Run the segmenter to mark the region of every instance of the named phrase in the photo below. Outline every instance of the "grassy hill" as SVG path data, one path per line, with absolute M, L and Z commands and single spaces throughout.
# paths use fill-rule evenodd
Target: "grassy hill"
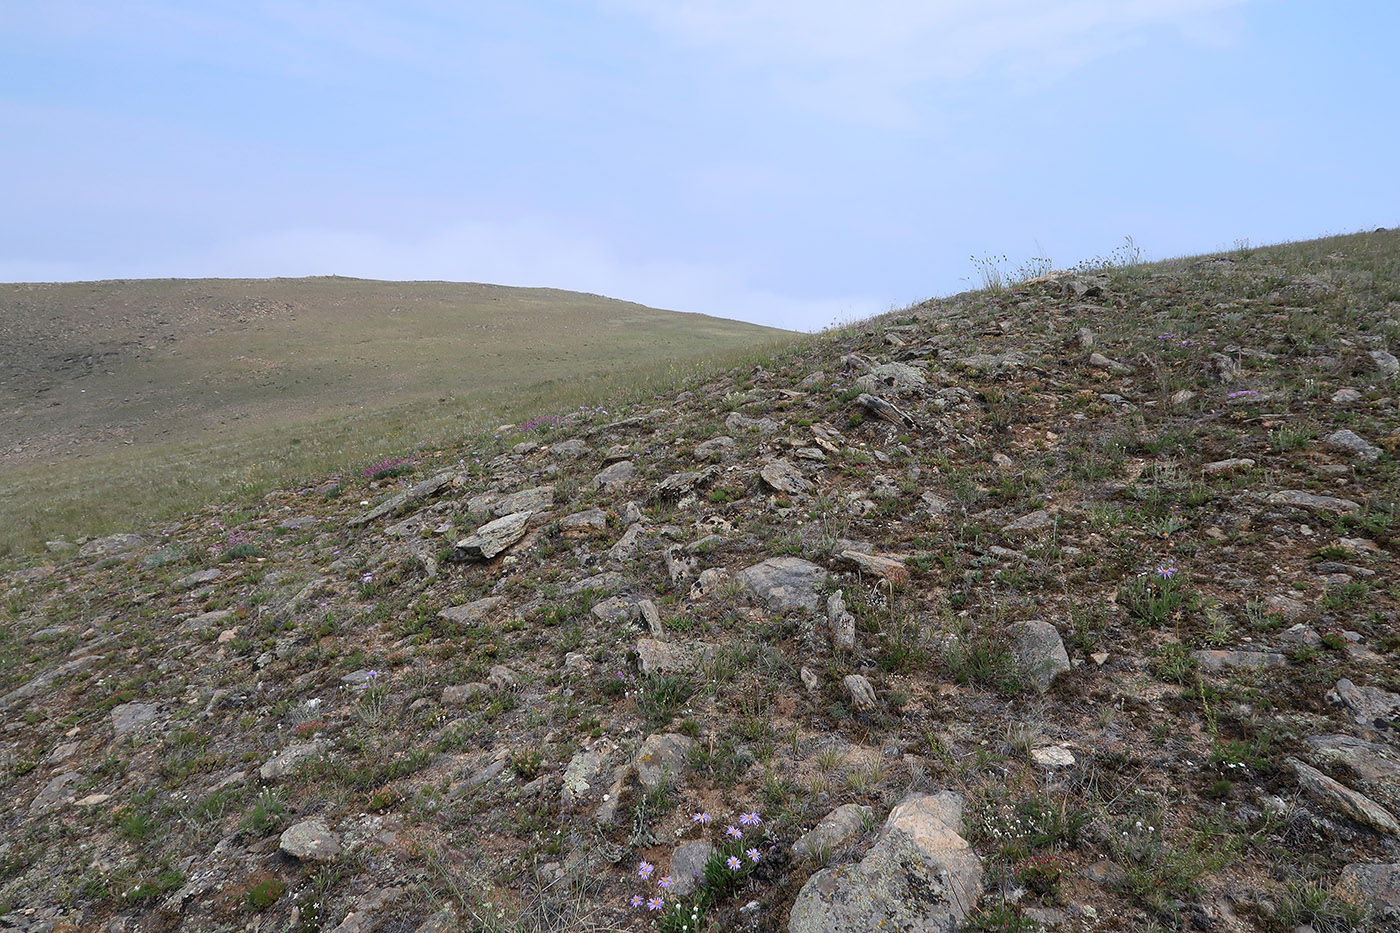
M 1374 933 L 1395 928 L 1400 873 L 1400 232 L 1382 232 L 1146 264 L 1108 264 L 940 299 L 588 406 L 408 452 L 406 460 L 242 492 L 232 500 L 4 560 L 0 583 L 0 929 L 415 931 L 680 931 L 858 932 L 936 928 L 971 933 L 1089 930 Z
M 169 514 L 229 491 L 341 466 L 530 415 L 593 402 L 731 353 L 792 339 L 787 332 L 695 314 L 683 314 L 576 292 L 443 282 L 390 282 L 323 277 L 267 280 L 152 280 L 0 285 L 0 535 L 0 551 L 57 535 L 101 532 L 142 515 Z

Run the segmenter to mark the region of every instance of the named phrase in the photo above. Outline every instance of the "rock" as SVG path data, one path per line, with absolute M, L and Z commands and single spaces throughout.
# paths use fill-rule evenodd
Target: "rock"
M 698 880 L 703 874 L 706 865 L 716 851 L 712 844 L 702 841 L 693 841 L 679 846 L 673 851 L 670 873 L 673 881 L 670 893 L 679 896 L 687 896 L 695 890 Z
M 689 471 L 674 473 L 666 477 L 657 485 L 656 492 L 659 497 L 678 498 L 703 486 L 713 479 L 718 470 L 712 467 L 701 471 Z
M 79 557 L 89 560 L 128 555 L 146 544 L 146 540 L 143 536 L 135 534 L 115 534 L 109 536 L 98 538 L 88 542 L 79 549 Z
M 477 696 L 488 693 L 490 689 L 487 684 L 478 682 L 465 683 L 467 684 L 451 685 L 444 688 L 441 695 L 441 702 L 445 705 L 459 705 L 467 703 Z
M 430 497 L 452 483 L 457 478 L 454 471 L 440 473 L 400 494 L 394 496 L 360 516 L 350 519 L 348 523 L 351 527 L 361 526 L 393 512 L 410 503 Z
M 596 490 L 611 491 L 623 486 L 630 482 L 634 478 L 636 471 L 635 466 L 631 460 L 622 460 L 609 465 L 595 476 L 591 483 L 591 487 Z
M 688 736 L 672 733 L 653 735 L 647 738 L 639 750 L 634 761 L 638 779 L 647 791 L 656 791 L 669 781 L 678 785 L 689 768 L 689 755 L 695 743 Z
M 574 438 L 550 445 L 547 452 L 556 459 L 573 459 L 585 452 L 589 447 L 583 439 Z
M 613 751 L 612 745 L 605 740 L 597 743 L 591 748 L 579 750 L 571 760 L 565 771 L 561 789 L 561 800 L 566 807 L 587 797 L 599 795 L 602 790 L 601 786 Z
M 1170 404 L 1174 407 L 1181 407 L 1187 405 L 1196 398 L 1196 393 L 1187 389 L 1181 389 L 1174 393 L 1170 398 Z
M 1211 375 L 1221 384 L 1231 384 L 1239 380 L 1243 374 L 1243 369 L 1238 360 L 1221 353 L 1211 353 L 1208 359 L 1208 369 Z
M 984 878 L 980 860 L 961 834 L 963 799 L 948 791 L 904 801 L 891 812 L 879 839 L 858 865 L 828 868 L 814 874 L 799 892 L 790 913 L 788 933 L 867 933 L 874 930 L 899 930 L 924 933 L 953 933 L 981 896 Z
M 498 664 L 492 666 L 488 673 L 487 682 L 488 686 L 498 691 L 507 691 L 515 689 L 519 684 L 519 675 L 510 668 L 504 665 Z
M 82 775 L 75 771 L 64 771 L 50 779 L 31 802 L 29 808 L 30 815 L 40 815 L 52 811 L 70 800 L 72 796 L 68 788 L 82 781 Z
M 755 419 L 744 415 L 738 412 L 733 412 L 725 419 L 725 425 L 728 430 L 735 433 L 745 433 L 749 431 L 756 431 L 763 436 L 775 433 L 782 429 L 778 422 L 766 417 Z
M 785 458 L 779 458 L 764 465 L 760 471 L 760 476 L 764 483 L 777 492 L 789 495 L 801 494 L 812 488 L 812 483 L 804 477 L 800 469 Z
M 293 772 L 301 762 L 321 755 L 326 747 L 319 740 L 308 743 L 295 743 L 288 746 L 260 767 L 259 775 L 263 781 L 274 781 L 285 777 Z
M 437 615 L 438 618 L 453 624 L 466 627 L 474 627 L 484 622 L 488 619 L 495 608 L 504 602 L 504 597 L 493 597 L 479 599 L 465 604 L 442 609 Z
M 1378 370 L 1386 377 L 1393 378 L 1400 376 L 1400 360 L 1390 353 L 1382 350 L 1369 351 L 1369 355 Z
M 134 703 L 124 703 L 112 709 L 110 715 L 115 734 L 115 738 L 119 739 L 154 721 L 159 715 L 158 707 L 152 704 Z
M 601 600 L 590 609 L 590 614 L 594 619 L 607 624 L 616 625 L 628 622 L 635 618 L 637 610 L 635 602 L 628 598 L 615 596 Z
M 1361 784 L 1366 793 L 1393 812 L 1400 813 L 1400 762 L 1390 756 L 1397 754 L 1392 748 L 1343 734 L 1329 734 L 1309 737 L 1305 740 L 1319 759 L 1347 769 Z
M 1361 392 L 1351 388 L 1340 388 L 1331 397 L 1331 401 L 1337 404 L 1348 404 L 1357 402 L 1362 400 L 1363 396 Z
M 603 509 L 595 508 L 568 515 L 560 520 L 560 532 L 567 538 L 581 538 L 606 530 L 607 524 L 607 514 Z
M 740 571 L 736 579 L 744 590 L 762 599 L 774 610 L 801 609 L 816 610 L 819 604 L 817 589 L 825 582 L 826 571 L 818 565 L 796 557 L 784 556 L 769 559 Z
M 553 507 L 554 488 L 551 484 L 519 491 L 502 496 L 491 494 L 478 496 L 469 501 L 467 511 L 476 518 L 488 517 L 501 517 L 520 512 L 534 512 L 547 511 Z
M 865 392 L 873 394 L 918 395 L 925 388 L 927 380 L 923 372 L 917 368 L 904 363 L 892 362 L 876 366 L 869 372 L 856 379 L 856 385 Z
M 1321 637 L 1317 631 L 1304 623 L 1297 623 L 1280 633 L 1279 638 L 1283 641 L 1312 649 L 1317 649 L 1322 647 Z
M 1042 620 L 1029 620 L 1011 625 L 1012 649 L 1022 673 L 1039 693 L 1048 690 L 1054 678 L 1071 667 L 1068 655 L 1056 626 Z
M 874 811 L 871 807 L 850 803 L 834 809 L 813 828 L 797 840 L 792 847 L 793 856 L 798 859 L 822 860 L 831 853 L 847 845 L 864 833 L 874 823 Z
M 1352 431 L 1344 429 L 1333 432 L 1322 440 L 1328 446 L 1354 455 L 1368 461 L 1376 460 L 1382 452 L 1380 448 L 1373 445 Z
M 643 638 L 638 641 L 637 651 L 642 672 L 647 675 L 663 673 L 688 673 L 698 668 L 701 659 L 699 654 L 688 647 L 673 644 L 650 638 Z
M 1092 350 L 1096 343 L 1096 337 L 1090 328 L 1086 327 L 1080 327 L 1077 332 L 1076 339 L 1080 349 L 1087 351 Z
M 1314 495 L 1301 490 L 1285 490 L 1268 495 L 1267 503 L 1298 508 L 1319 513 L 1338 514 L 1359 512 L 1362 508 L 1360 504 L 1354 501 L 1342 498 Z
M 647 529 L 641 522 L 630 524 L 622 536 L 609 551 L 609 559 L 619 562 L 624 562 L 632 558 L 640 546 L 642 537 L 648 533 Z
M 1373 687 L 1358 687 L 1347 679 L 1341 679 L 1326 697 L 1331 703 L 1343 705 L 1359 724 L 1369 729 L 1393 732 L 1400 724 L 1400 695 Z
M 454 556 L 459 559 L 476 560 L 490 560 L 524 537 L 532 512 L 520 512 L 496 519 L 480 527 L 470 536 L 457 542 L 454 548 Z
M 1069 749 L 1063 746 L 1046 746 L 1032 749 L 1030 753 L 1031 760 L 1038 765 L 1050 769 L 1072 767 L 1076 762 L 1074 755 Z
M 1038 533 L 1053 528 L 1055 523 L 1055 518 L 1046 510 L 1036 510 L 1014 520 L 1001 528 L 1003 533 L 1022 534 L 1029 534 Z
M 1092 352 L 1088 358 L 1088 362 L 1090 366 L 1110 372 L 1118 374 L 1128 374 L 1134 371 L 1131 367 L 1111 359 L 1098 352 Z
M 666 548 L 663 554 L 668 576 L 673 585 L 689 578 L 697 563 L 696 559 L 687 555 L 685 548 L 677 544 Z
M 68 661 L 49 671 L 42 673 L 6 694 L 0 698 L 0 710 L 7 710 L 25 700 L 30 699 L 44 692 L 58 677 L 80 671 L 104 660 L 104 656 L 91 654 Z
M 840 555 L 841 559 L 854 564 L 865 572 L 888 579 L 893 575 L 908 572 L 904 560 L 898 557 L 883 555 L 876 555 L 853 549 L 842 550 Z
M 221 571 L 209 568 L 191 573 L 176 580 L 171 584 L 172 588 L 178 590 L 186 590 L 213 582 L 221 577 Z
M 713 461 L 723 459 L 738 446 L 733 438 L 726 435 L 721 435 L 701 443 L 696 446 L 693 453 L 695 459 L 703 461 Z
M 699 574 L 688 595 L 691 600 L 698 600 L 712 595 L 731 579 L 730 575 L 725 568 L 708 568 Z
M 1248 458 L 1231 458 L 1217 461 L 1205 465 L 1202 469 L 1203 474 L 1207 476 L 1218 476 L 1244 472 L 1253 469 L 1255 465 L 1255 460 Z
M 827 599 L 827 623 L 833 645 L 839 649 L 852 650 L 855 645 L 856 619 L 846 608 L 842 590 L 838 590 Z
M 851 674 L 844 677 L 843 684 L 855 709 L 862 711 L 869 711 L 875 709 L 878 704 L 874 687 L 867 678 L 859 674 Z
M 920 500 L 931 517 L 935 519 L 945 518 L 953 504 L 947 499 L 931 491 L 926 491 L 922 495 Z
M 1395 816 L 1375 802 L 1295 758 L 1289 757 L 1285 763 L 1292 768 L 1303 790 L 1327 807 L 1359 822 L 1365 823 L 1380 832 L 1396 834 L 1400 832 L 1400 825 Z
M 1365 864 L 1353 863 L 1345 866 L 1340 873 L 1339 886 L 1349 899 L 1364 905 L 1370 912 L 1369 920 L 1376 925 L 1375 930 L 1400 928 L 1400 863 Z
M 294 824 L 281 834 L 279 847 L 282 852 L 299 860 L 318 861 L 327 861 L 335 858 L 343 852 L 339 836 L 330 830 L 322 820 L 306 820 Z
M 1126 870 L 1112 861 L 1099 861 L 1085 868 L 1085 877 L 1092 882 L 1108 887 L 1115 888 L 1125 884 L 1128 879 Z
M 1210 671 L 1238 668 L 1258 669 L 1284 666 L 1288 663 L 1285 655 L 1276 652 L 1225 650 L 1196 650 L 1190 654 L 1203 669 Z

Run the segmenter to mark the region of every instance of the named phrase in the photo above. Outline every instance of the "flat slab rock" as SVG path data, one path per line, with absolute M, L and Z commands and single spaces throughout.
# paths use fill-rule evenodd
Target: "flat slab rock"
M 1012 628 L 1012 650 L 1023 674 L 1039 693 L 1048 690 L 1055 677 L 1071 668 L 1069 656 L 1057 629 L 1053 624 L 1040 620 L 1030 620 L 1015 624 Z
M 805 492 L 813 486 L 800 469 L 784 457 L 769 462 L 760 469 L 760 477 L 767 486 L 780 493 L 794 495 Z
M 963 797 L 946 790 L 937 794 L 911 798 L 896 806 L 887 819 L 877 842 L 858 864 L 837 866 L 814 873 L 800 891 L 789 916 L 789 933 L 866 933 L 877 930 L 921 931 L 925 933 L 954 933 L 981 896 L 985 880 L 980 859 L 962 836 Z
M 470 536 L 457 542 L 454 549 L 456 556 L 460 559 L 490 560 L 517 542 L 524 537 L 532 512 L 519 512 L 496 519 L 481 526 Z
M 806 560 L 789 556 L 783 556 L 769 559 L 740 571 L 735 577 L 743 589 L 765 601 L 774 610 L 800 609 L 815 610 L 819 604 L 817 590 L 824 583 L 827 573 L 825 569 Z
M 685 673 L 693 671 L 699 667 L 702 661 L 714 648 L 710 645 L 699 645 L 694 647 L 666 642 L 650 638 L 641 638 L 637 644 L 637 651 L 642 672 L 648 675 L 656 673 Z
M 307 820 L 295 824 L 283 832 L 279 841 L 279 847 L 282 852 L 300 860 L 323 861 L 334 859 L 343 851 L 338 834 L 330 830 L 322 820 Z
M 1381 927 L 1382 923 L 1400 925 L 1400 863 L 1378 864 L 1364 864 L 1354 863 L 1343 867 L 1338 884 L 1354 899 L 1365 905 L 1371 912 L 1370 920 L 1377 924 L 1376 929 L 1393 929 L 1398 927 L 1387 925 Z
M 1341 679 L 1327 695 L 1328 701 L 1343 706 L 1359 725 L 1394 735 L 1400 724 L 1400 696 L 1380 688 L 1356 685 L 1348 679 Z
M 126 703 L 111 709 L 110 716 L 116 738 L 120 738 L 131 733 L 152 722 L 158 718 L 159 710 L 155 705 L 139 703 Z
M 1197 650 L 1190 654 L 1204 670 L 1215 671 L 1235 668 L 1256 669 L 1287 666 L 1286 655 L 1274 652 L 1232 650 Z
M 1319 513 L 1339 514 L 1359 512 L 1362 508 L 1360 504 L 1352 500 L 1342 498 L 1316 495 L 1300 490 L 1284 490 L 1268 495 L 1268 504 L 1288 506 Z
M 466 604 L 445 608 L 438 613 L 438 618 L 455 624 L 473 627 L 478 625 L 488 619 L 495 608 L 505 601 L 503 597 L 496 597 L 492 596 L 476 600 Z
M 135 534 L 115 534 L 89 541 L 80 548 L 79 557 L 86 559 L 95 559 L 128 554 L 138 549 L 146 544 L 146 540 L 143 536 Z
M 851 803 L 836 808 L 792 845 L 792 854 L 799 859 L 819 859 L 847 845 L 864 833 L 867 827 L 873 825 L 875 817 L 873 808 Z
M 1371 799 L 1351 789 L 1295 758 L 1287 758 L 1286 763 L 1294 772 L 1302 789 L 1325 806 L 1352 819 L 1366 824 L 1383 833 L 1400 834 L 1400 824 L 1394 815 Z

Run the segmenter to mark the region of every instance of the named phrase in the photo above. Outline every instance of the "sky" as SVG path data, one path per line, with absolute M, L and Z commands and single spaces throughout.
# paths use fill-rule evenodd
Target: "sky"
M 0 0 L 0 281 L 335 275 L 555 287 L 807 331 L 981 285 L 976 259 L 996 258 L 1007 273 L 1042 255 L 1059 268 L 1107 254 L 1130 238 L 1151 259 L 1400 225 L 1400 3 L 1266 0 L 448 0 L 199 0 Z

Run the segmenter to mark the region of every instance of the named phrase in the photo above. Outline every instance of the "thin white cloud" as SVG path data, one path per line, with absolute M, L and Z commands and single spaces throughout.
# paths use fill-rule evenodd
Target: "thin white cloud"
M 678 41 L 719 53 L 733 66 L 768 74 L 781 96 L 805 101 L 855 117 L 896 123 L 911 115 L 898 96 L 912 85 L 992 75 L 1019 78 L 1032 73 L 1049 80 L 1094 59 L 1139 42 L 1151 30 L 1169 26 L 1190 40 L 1226 41 L 1230 31 L 1206 24 L 1212 16 L 1250 0 L 940 0 L 871 0 L 857 5 L 844 0 L 706 0 L 681 4 L 669 0 L 601 0 L 610 8 L 638 16 Z M 797 89 L 806 86 L 812 92 L 802 96 Z M 831 102 L 833 92 L 846 100 Z

